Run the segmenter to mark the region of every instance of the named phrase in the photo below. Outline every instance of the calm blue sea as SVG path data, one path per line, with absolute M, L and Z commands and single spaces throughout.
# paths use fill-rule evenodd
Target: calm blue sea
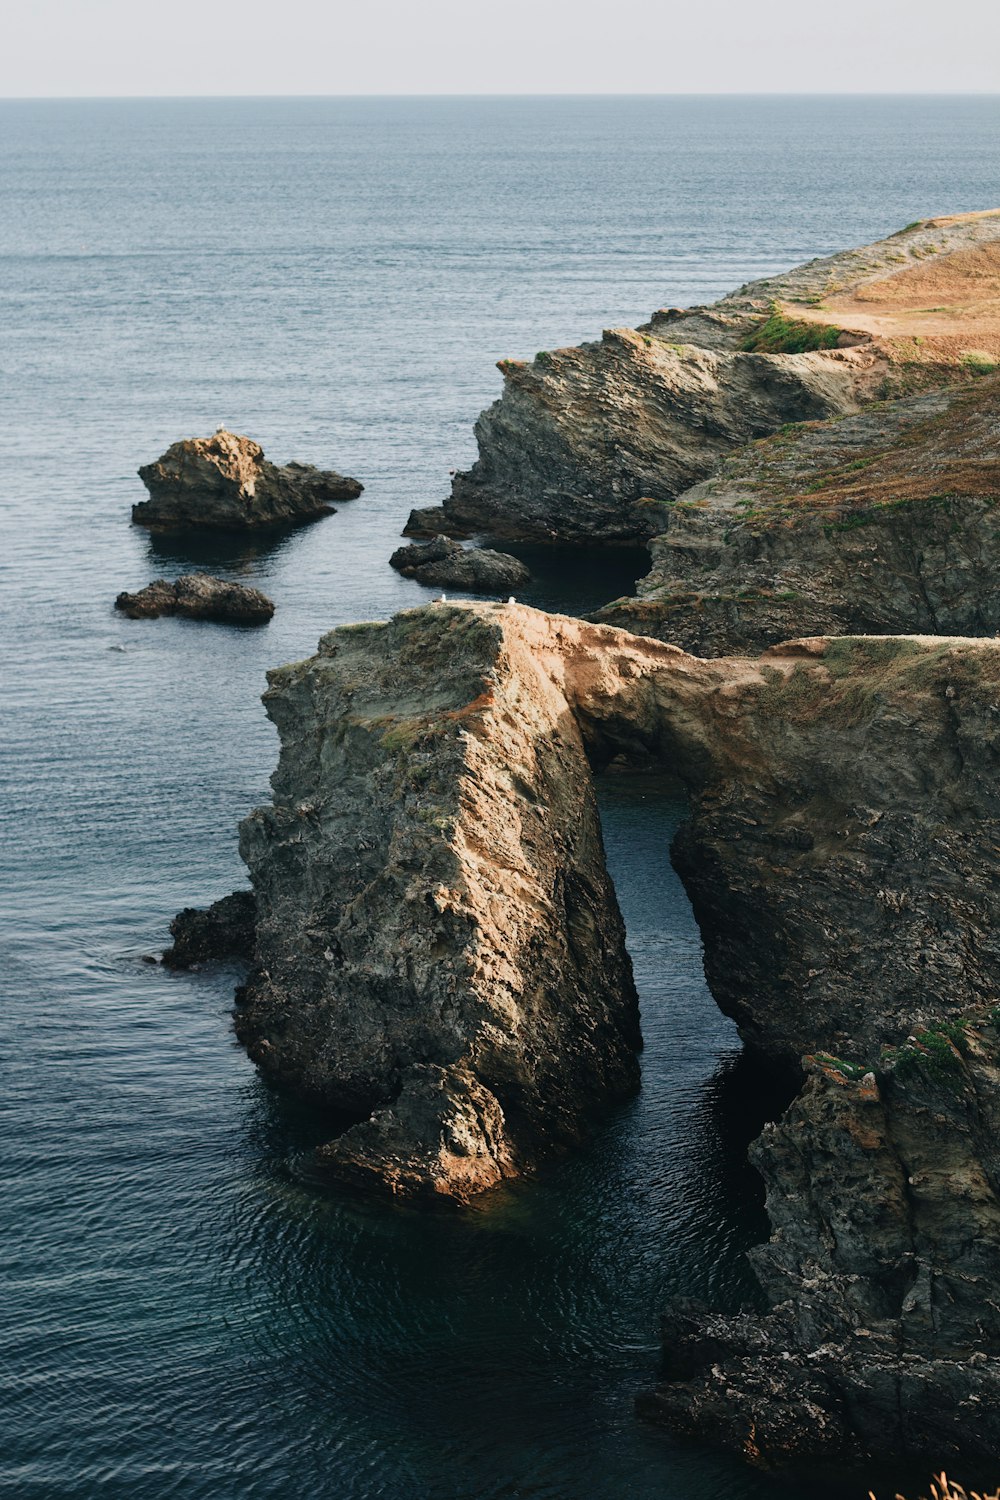
M 969 97 L 0 102 L 0 589 L 3 900 L 0 1493 L 30 1500 L 319 1500 L 750 1500 L 817 1493 L 811 1482 L 790 1489 L 636 1423 L 632 1397 L 656 1378 L 658 1308 L 679 1291 L 735 1306 L 754 1294 L 742 1253 L 764 1230 L 758 1186 L 741 1153 L 762 1118 L 757 1088 L 702 983 L 698 937 L 666 852 L 680 809 L 659 784 L 641 779 L 604 789 L 605 828 L 643 998 L 644 1088 L 580 1154 L 467 1215 L 426 1215 L 323 1193 L 303 1166 L 324 1122 L 266 1091 L 230 1036 L 231 972 L 171 975 L 141 960 L 163 946 L 171 914 L 242 884 L 235 823 L 266 794 L 276 743 L 259 703 L 266 667 L 308 654 L 324 629 L 415 604 L 427 595 L 385 565 L 410 506 L 440 501 L 451 469 L 471 461 L 473 418 L 501 387 L 494 363 L 643 319 L 657 306 L 712 298 L 746 279 L 889 232 L 922 215 L 1000 205 L 1000 101 Z M 366 482 L 360 501 L 277 544 L 179 550 L 129 526 L 137 469 L 175 439 L 225 424 L 258 437 L 272 457 L 330 464 Z M 114 594 L 195 562 L 263 586 L 279 608 L 265 631 L 116 618 Z M 531 601 L 574 610 L 621 592 L 638 566 L 632 557 L 544 560 Z

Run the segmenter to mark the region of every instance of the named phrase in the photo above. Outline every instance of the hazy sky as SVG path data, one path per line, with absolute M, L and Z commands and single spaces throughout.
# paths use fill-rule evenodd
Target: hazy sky
M 1000 0 L 843 0 L 823 6 L 809 0 L 535 0 L 251 0 L 10 0 L 0 35 L 0 96 L 403 93 L 1000 91 Z

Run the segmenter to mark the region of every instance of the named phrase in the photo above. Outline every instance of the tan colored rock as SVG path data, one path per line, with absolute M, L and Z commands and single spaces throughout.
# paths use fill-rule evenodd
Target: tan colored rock
M 355 498 L 364 488 L 358 481 L 297 462 L 278 467 L 266 459 L 259 443 L 221 428 L 212 437 L 175 442 L 158 460 L 138 470 L 151 498 L 132 507 L 132 521 L 156 531 L 175 532 L 193 529 L 239 530 L 301 523 L 334 513 L 333 502 Z

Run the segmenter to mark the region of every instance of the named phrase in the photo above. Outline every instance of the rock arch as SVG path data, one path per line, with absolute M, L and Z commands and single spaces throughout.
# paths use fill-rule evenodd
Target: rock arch
M 240 834 L 257 901 L 256 953 L 235 1024 L 251 1056 L 269 1076 L 353 1121 L 319 1152 L 330 1174 L 403 1193 L 464 1199 L 530 1167 L 546 1149 L 578 1139 L 607 1104 L 638 1085 L 639 1016 L 621 919 L 604 861 L 591 772 L 617 754 L 654 756 L 685 782 L 693 811 L 674 853 L 701 928 L 711 991 L 754 1048 L 805 1069 L 806 1085 L 786 1118 L 756 1144 L 774 1233 L 755 1265 L 775 1310 L 765 1319 L 680 1310 L 671 1324 L 669 1382 L 646 1403 L 649 1414 L 770 1461 L 802 1453 L 995 1451 L 1000 1441 L 1000 1197 L 1000 1034 L 994 1009 L 1000 960 L 1000 642 L 925 637 L 813 639 L 779 645 L 758 659 L 698 660 L 668 645 L 522 607 L 460 602 L 330 632 L 312 659 L 272 672 L 265 702 L 282 738 L 272 804 L 250 814 Z

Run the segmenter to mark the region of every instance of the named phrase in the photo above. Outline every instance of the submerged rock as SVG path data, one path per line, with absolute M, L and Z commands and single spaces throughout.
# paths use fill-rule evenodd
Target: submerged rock
M 163 615 L 179 615 L 187 618 L 245 625 L 266 624 L 273 616 L 275 607 L 272 601 L 259 590 L 204 574 L 181 575 L 177 580 L 157 579 L 135 593 L 121 592 L 115 600 L 115 608 L 132 618 L 153 618 Z
M 162 962 L 167 968 L 186 969 L 207 961 L 235 959 L 249 961 L 253 956 L 255 945 L 256 903 L 252 891 L 237 891 L 215 902 L 207 909 L 185 908 L 171 922 L 170 931 L 174 943 L 163 954 Z
M 397 549 L 390 558 L 390 565 L 406 576 L 428 585 L 454 588 L 469 592 L 502 593 L 531 581 L 530 570 L 518 559 L 509 554 L 478 548 L 465 549 L 458 541 L 441 538 L 422 545 L 411 545 Z
M 356 498 L 364 487 L 356 480 L 296 462 L 278 466 L 265 459 L 262 447 L 251 439 L 220 429 L 210 438 L 183 440 L 173 444 L 156 462 L 138 469 L 151 498 L 132 507 L 133 522 L 160 531 L 171 532 L 198 529 L 236 530 L 300 523 L 334 513 L 333 502 Z

